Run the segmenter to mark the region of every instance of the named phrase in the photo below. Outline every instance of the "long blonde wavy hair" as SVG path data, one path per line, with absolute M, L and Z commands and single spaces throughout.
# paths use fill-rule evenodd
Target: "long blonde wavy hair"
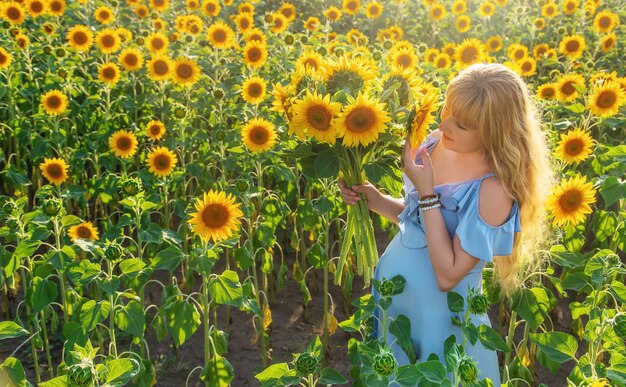
M 494 274 L 502 289 L 508 293 L 521 286 L 528 274 L 540 269 L 546 256 L 546 251 L 553 238 L 546 218 L 545 201 L 555 180 L 555 164 L 550 154 L 545 133 L 541 130 L 541 120 L 535 104 L 531 99 L 527 86 L 520 76 L 504 65 L 492 63 L 488 64 L 475 64 L 461 71 L 449 84 L 446 91 L 446 104 L 457 121 L 466 127 L 477 129 L 483 146 L 483 153 L 506 190 L 518 203 L 521 213 L 521 232 L 515 235 L 513 253 L 507 256 L 497 256 L 494 260 Z

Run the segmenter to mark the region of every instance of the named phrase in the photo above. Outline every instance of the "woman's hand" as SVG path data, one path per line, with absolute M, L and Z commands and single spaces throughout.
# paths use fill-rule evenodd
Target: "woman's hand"
M 415 187 L 419 195 L 421 196 L 434 194 L 434 175 L 430 157 L 424 145 L 421 150 L 422 165 L 416 165 L 414 161 L 417 151 L 411 148 L 410 141 L 410 133 L 409 131 L 404 147 L 402 157 L 403 171 Z
M 381 196 L 381 194 L 379 190 L 367 181 L 360 185 L 355 185 L 351 188 L 347 187 L 343 178 L 339 177 L 338 181 L 338 185 L 342 196 L 346 204 L 351 205 L 355 205 L 360 198 L 359 193 L 364 194 L 368 202 L 368 206 Z

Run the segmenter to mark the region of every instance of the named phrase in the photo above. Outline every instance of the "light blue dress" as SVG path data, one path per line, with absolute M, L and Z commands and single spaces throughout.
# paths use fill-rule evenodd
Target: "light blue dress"
M 410 319 L 412 342 L 419 362 L 426 361 L 430 354 L 434 353 L 443 361 L 444 342 L 450 334 L 455 334 L 458 344 L 462 339 L 460 327 L 452 324 L 447 302 L 447 294 L 439 290 L 431 263 L 425 234 L 423 214 L 418 209 L 418 195 L 413 185 L 407 177 L 403 175 L 406 207 L 399 216 L 399 232 L 390 243 L 375 268 L 374 277 L 378 280 L 389 279 L 399 274 L 405 278 L 406 284 L 403 293 L 393 296 L 393 301 L 386 314 L 393 319 L 402 313 Z M 435 186 L 435 192 L 441 194 L 441 212 L 451 238 L 458 233 L 461 247 L 469 254 L 481 260 L 452 290 L 467 298 L 468 285 L 482 292 L 482 272 L 487 262 L 491 262 L 494 255 L 511 255 L 515 232 L 521 231 L 518 202 L 514 201 L 509 218 L 504 224 L 496 227 L 487 224 L 478 213 L 478 203 L 480 184 L 485 178 L 495 175 L 491 172 L 479 178 L 464 182 Z M 466 343 L 466 351 L 478 364 L 480 381 L 487 376 L 496 386 L 500 386 L 500 375 L 496 352 L 485 348 L 478 340 L 474 345 Z M 397 343 L 391 344 L 396 338 L 387 331 L 387 341 L 400 365 L 410 364 L 408 358 Z M 480 316 L 472 316 L 472 321 L 477 327 L 482 324 L 491 325 L 487 314 Z M 419 148 L 426 146 L 430 153 L 439 139 L 429 135 Z M 379 338 L 382 327 L 379 322 L 375 334 Z M 422 164 L 419 150 L 416 159 L 416 164 Z M 372 287 L 372 295 L 378 300 L 377 291 Z M 380 316 L 378 309 L 376 315 Z

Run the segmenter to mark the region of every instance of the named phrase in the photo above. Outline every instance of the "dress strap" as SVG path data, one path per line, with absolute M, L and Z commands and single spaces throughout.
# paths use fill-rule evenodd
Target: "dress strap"
M 493 172 L 489 172 L 491 173 L 488 173 L 484 175 L 480 178 L 481 181 L 489 177 L 495 176 L 497 175 Z

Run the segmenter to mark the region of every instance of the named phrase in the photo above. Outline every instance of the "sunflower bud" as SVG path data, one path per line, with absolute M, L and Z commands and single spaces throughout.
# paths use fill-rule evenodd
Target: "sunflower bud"
M 306 376 L 312 374 L 316 369 L 318 365 L 318 359 L 312 354 L 308 352 L 305 352 L 300 354 L 295 358 L 294 363 L 295 368 L 298 374 L 302 376 Z
M 106 246 L 104 253 L 105 251 L 105 256 L 108 260 L 113 261 L 117 260 L 123 256 L 124 250 L 122 246 L 120 244 L 116 243 L 111 243 Z
M 236 182 L 236 188 L 238 192 L 243 193 L 247 192 L 249 189 L 250 187 L 249 182 L 243 179 L 238 179 Z
M 387 49 L 388 50 L 392 48 L 393 46 L 393 41 L 386 39 L 383 43 L 383 48 Z
M 376 61 L 380 61 L 382 59 L 382 55 L 381 53 L 377 51 L 372 54 L 372 59 L 374 59 Z
M 42 27 L 45 34 L 50 35 L 54 33 L 55 32 L 55 28 L 54 25 L 48 22 L 45 22 Z
M 284 40 L 287 45 L 291 45 L 294 44 L 295 40 L 293 36 L 294 35 L 289 34 L 284 37 Z
M 365 319 L 361 322 L 361 325 L 364 329 L 366 334 L 373 334 L 374 331 L 377 323 L 376 319 L 374 316 L 370 315 Z
M 394 372 L 397 366 L 397 362 L 395 358 L 391 352 L 382 352 L 384 353 L 377 354 L 374 358 L 374 369 L 379 375 L 384 377 L 389 375 Z
M 47 55 L 48 55 L 52 54 L 52 50 L 51 47 L 47 46 L 46 45 L 43 49 L 43 52 Z
M 67 381 L 69 386 L 82 386 L 92 386 L 94 381 L 94 372 L 92 364 L 86 362 L 82 362 L 71 366 L 67 369 Z
M 306 35 L 302 35 L 300 38 L 301 43 L 306 44 L 308 41 L 308 37 Z
M 174 113 L 176 117 L 181 119 L 185 117 L 186 113 L 184 108 L 180 107 L 177 107 L 174 111 Z
M 10 230 L 14 230 L 18 228 L 19 227 L 19 223 L 17 219 L 15 218 L 8 218 L 6 221 L 6 225 L 9 229 Z
M 8 201 L 3 205 L 3 209 L 6 214 L 10 214 L 11 213 L 15 210 L 17 209 L 17 207 L 12 201 Z
M 188 43 L 192 43 L 193 41 L 193 36 L 188 35 L 185 37 L 185 41 Z
M 338 48 L 334 50 L 334 54 L 339 57 L 340 57 L 344 54 L 344 50 L 340 48 Z
M 467 357 L 462 358 L 459 364 L 458 369 L 460 377 L 463 382 L 468 384 L 475 383 L 478 377 L 478 369 L 475 362 L 473 361 L 471 357 L 465 356 Z
M 473 314 L 479 315 L 483 315 L 488 311 L 489 307 L 489 301 L 486 295 L 482 294 L 474 294 L 469 297 L 468 301 L 469 307 L 469 312 Z
M 379 287 L 379 291 L 381 295 L 381 296 L 385 297 L 392 296 L 394 292 L 395 288 L 393 281 L 389 280 L 384 280 L 380 283 Z
M 218 99 L 219 100 L 223 98 L 225 94 L 224 95 L 224 91 L 220 88 L 218 88 L 214 90 L 213 93 L 214 98 Z
M 42 207 L 41 207 L 44 214 L 49 217 L 54 217 L 58 215 L 61 211 L 63 207 L 62 204 L 61 200 L 57 198 L 46 198 L 43 202 Z
M 65 57 L 66 53 L 65 49 L 61 48 L 57 48 L 55 52 L 57 57 L 60 58 L 61 58 Z
M 134 196 L 141 192 L 142 188 L 141 181 L 137 178 L 127 178 L 122 181 L 119 185 L 122 195 L 126 197 L 130 196 Z
M 622 340 L 626 340 L 626 315 L 619 315 L 614 319 L 614 323 L 613 327 L 615 332 Z
M 2 28 L 4 29 L 8 29 L 10 26 L 10 22 L 6 21 L 3 21 L 2 24 Z
M 67 71 L 63 70 L 59 70 L 58 75 L 59 73 L 59 75 L 62 79 L 66 79 L 68 74 L 67 75 Z
M 317 52 L 323 56 L 327 54 L 328 52 L 327 48 L 325 47 L 319 47 L 317 51 L 319 51 Z
M 219 129 L 215 132 L 215 136 L 216 140 L 221 141 L 223 141 L 225 139 L 226 135 L 224 131 L 220 129 Z
M 143 38 L 140 37 L 136 39 L 136 41 L 137 45 L 142 46 L 144 45 L 145 41 Z
M 273 15 L 269 14 L 267 14 L 264 19 L 266 23 L 272 23 L 274 19 Z

